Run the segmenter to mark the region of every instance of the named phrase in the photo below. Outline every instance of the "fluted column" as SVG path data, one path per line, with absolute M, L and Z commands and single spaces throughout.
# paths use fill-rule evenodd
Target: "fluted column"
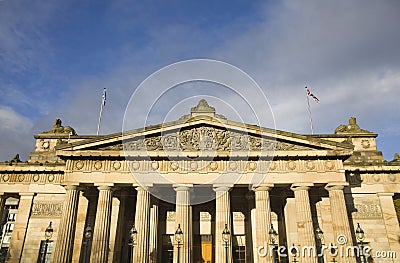
M 150 210 L 150 229 L 149 248 L 149 263 L 156 263 L 157 261 L 158 250 L 157 247 L 157 239 L 158 219 L 158 206 L 154 204 Z
M 294 184 L 291 188 L 294 192 L 296 208 L 297 226 L 298 236 L 298 240 L 302 248 L 306 246 L 313 248 L 316 254 L 316 246 L 315 237 L 312 219 L 311 209 L 309 195 L 309 189 L 312 184 Z M 318 258 L 313 255 L 305 255 L 301 262 L 310 263 L 318 263 Z
M 127 194 L 126 190 L 123 189 L 120 194 L 120 199 L 118 213 L 118 218 L 115 220 L 119 223 L 117 223 L 115 236 L 114 251 L 112 262 L 123 261 L 122 256 L 122 252 L 123 240 L 125 240 L 127 233 L 126 235 L 125 224 L 125 210 L 126 204 Z M 111 221 L 111 226 L 113 225 L 113 221 Z M 112 233 L 113 229 L 112 227 L 111 229 L 111 233 Z M 110 263 L 110 259 L 109 257 L 109 261 Z M 113 199 L 115 198 L 114 196 Z
M 137 231 L 137 240 L 133 250 L 133 262 L 137 262 L 146 263 L 148 262 L 148 251 L 149 229 L 149 225 L 150 203 L 150 195 L 148 191 L 142 187 L 136 187 L 137 195 L 135 217 L 135 227 Z
M 347 240 L 347 244 L 339 244 L 345 246 L 349 246 L 353 245 L 352 242 L 352 235 L 349 222 L 349 219 L 346 206 L 343 189 L 344 189 L 344 185 L 337 184 L 333 184 L 329 183 L 325 188 L 329 193 L 329 197 L 331 209 L 332 222 L 334 233 L 334 240 L 336 240 L 338 236 L 342 235 L 346 236 Z M 356 263 L 356 258 L 351 256 L 347 257 L 345 256 L 343 257 L 336 257 L 337 261 L 341 263 Z
M 192 230 L 192 208 L 190 204 L 190 192 L 191 186 L 185 185 L 179 185 L 174 187 L 176 194 L 176 211 L 175 228 L 177 228 L 179 223 L 183 234 L 183 238 L 182 243 L 180 249 L 180 263 L 191 263 L 192 257 L 192 237 L 193 239 Z M 174 262 L 177 262 L 178 254 L 177 248 L 174 248 Z
M 30 213 L 31 211 L 34 194 L 32 193 L 20 193 L 20 198 L 19 202 L 18 211 L 11 238 L 11 241 L 9 249 L 9 257 L 6 262 L 20 262 L 22 251 L 24 246 L 27 228 L 29 220 Z
M 105 263 L 108 259 L 110 232 L 111 213 L 112 203 L 112 186 L 103 185 L 98 187 L 99 193 L 97 208 L 94 230 L 92 242 L 91 257 L 90 256 L 91 262 L 101 263 Z
M 73 251 L 73 245 L 75 233 L 76 225 L 79 195 L 79 190 L 78 186 L 74 185 L 65 185 L 66 193 L 63 208 L 62 217 L 61 215 L 60 225 L 58 229 L 58 234 L 57 241 L 55 245 L 54 256 L 53 261 L 56 263 L 66 263 L 71 262 Z
M 262 263 L 273 262 L 273 258 L 272 258 L 270 253 L 271 251 L 268 246 L 269 242 L 269 235 L 268 235 L 271 224 L 271 212 L 269 191 L 271 190 L 272 186 L 261 186 L 254 189 L 255 194 L 256 214 L 256 245 L 257 251 L 259 246 L 263 246 L 268 251 L 259 251 L 263 254 L 267 253 L 267 256 L 261 257 L 257 252 L 257 262 Z
M 397 218 L 396 211 L 393 200 L 393 193 L 377 193 L 379 199 L 384 221 L 390 247 L 390 251 L 400 251 L 400 243 L 398 237 L 400 231 L 399 222 Z
M 0 193 L 0 216 L 2 216 L 4 211 L 5 202 L 7 198 L 6 194 L 5 196 L 4 193 Z
M 230 203 L 230 196 L 229 192 L 232 188 L 225 186 L 219 186 L 213 188 L 216 193 L 216 206 L 215 239 L 215 262 L 218 263 L 232 262 L 232 238 L 228 244 L 228 253 L 226 253 L 225 243 L 222 239 L 222 233 L 225 227 L 225 223 L 232 234 L 231 214 Z

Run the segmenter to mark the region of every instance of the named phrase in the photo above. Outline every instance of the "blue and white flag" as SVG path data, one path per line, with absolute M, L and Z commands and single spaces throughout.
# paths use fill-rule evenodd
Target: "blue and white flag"
M 106 102 L 106 88 L 103 89 L 102 101 L 102 105 L 105 106 Z

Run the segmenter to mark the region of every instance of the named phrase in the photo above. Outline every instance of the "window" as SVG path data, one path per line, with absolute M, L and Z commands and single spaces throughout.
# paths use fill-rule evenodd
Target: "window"
M 246 261 L 246 247 L 245 236 L 243 235 L 236 235 L 234 236 L 233 237 L 233 262 L 236 263 L 245 263 Z
M 194 236 L 193 249 L 193 255 L 194 261 L 192 262 L 198 263 L 196 262 L 207 263 L 211 263 L 212 261 L 213 245 L 212 241 L 213 237 L 212 235 L 196 235 Z
M 50 262 L 50 258 L 53 251 L 53 241 L 49 240 L 50 241 L 42 240 L 40 244 L 40 246 L 38 258 L 37 262 L 40 263 Z
M 162 236 L 162 262 L 168 263 L 172 263 L 173 261 L 173 243 L 174 235 L 172 234 L 165 234 L 163 235 Z

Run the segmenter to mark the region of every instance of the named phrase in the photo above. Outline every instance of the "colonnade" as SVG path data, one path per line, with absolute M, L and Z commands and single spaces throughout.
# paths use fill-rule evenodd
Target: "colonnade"
M 157 210 L 151 206 L 150 194 L 144 187 L 137 187 L 136 210 L 134 223 L 137 230 L 137 237 L 135 247 L 133 251 L 133 262 L 149 263 L 149 248 L 156 249 L 157 231 L 150 231 L 150 221 L 157 221 Z M 60 224 L 58 236 L 55 248 L 53 261 L 57 263 L 66 262 L 71 262 L 80 187 L 70 185 L 65 187 L 66 193 L 64 208 Z M 92 246 L 90 258 L 91 262 L 108 262 L 108 245 L 110 233 L 110 227 L 113 187 L 108 185 L 98 186 L 99 194 Z M 180 263 L 189 263 L 193 261 L 192 207 L 190 203 L 190 193 L 193 185 L 173 185 L 176 194 L 175 227 L 179 224 L 183 233 L 183 239 L 179 251 Z M 309 191 L 313 184 L 300 183 L 302 184 L 294 184 L 289 188 L 294 192 L 298 237 L 298 245 L 316 247 L 316 239 L 312 219 Z M 271 225 L 271 215 L 270 192 L 275 185 L 261 185 L 254 189 L 254 193 L 256 213 L 256 236 L 253 236 L 253 242 L 256 242 L 256 247 L 264 245 L 269 239 L 268 233 Z M 335 211 L 332 216 L 334 235 L 345 235 L 351 240 L 351 231 L 343 190 L 344 184 L 335 184 L 329 183 L 325 188 L 329 193 L 331 208 Z M 215 197 L 215 233 L 222 233 L 226 224 L 228 229 L 232 229 L 230 194 L 233 185 L 214 185 Z M 227 254 L 225 248 L 226 243 L 222 240 L 221 235 L 217 234 L 214 236 L 215 252 L 215 263 L 233 262 L 232 253 L 232 239 L 228 243 Z M 272 262 L 272 257 L 261 257 L 254 253 L 258 263 Z M 318 259 L 314 257 L 304 257 L 301 262 L 317 263 Z M 337 262 L 356 262 L 354 258 L 339 258 Z M 174 263 L 178 257 L 178 249 L 174 247 Z

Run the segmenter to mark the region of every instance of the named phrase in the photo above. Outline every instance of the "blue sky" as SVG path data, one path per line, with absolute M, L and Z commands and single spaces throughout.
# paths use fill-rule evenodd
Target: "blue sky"
M 347 123 L 349 117 L 356 116 L 361 127 L 379 133 L 378 146 L 384 153 L 386 159 L 391 160 L 394 152 L 400 151 L 400 122 L 398 101 L 400 97 L 400 35 L 397 28 L 400 23 L 400 1 L 347 0 L 329 1 L 306 0 L 300 1 L 132 1 L 125 0 L 103 1 L 38 1 L 0 0 L 0 160 L 10 159 L 17 151 L 26 159 L 34 144 L 32 135 L 49 129 L 56 117 L 60 117 L 66 125 L 72 125 L 79 134 L 95 134 L 102 89 L 108 87 L 108 99 L 102 122 L 102 134 L 121 131 L 123 115 L 131 94 L 146 77 L 160 68 L 182 60 L 201 58 L 222 60 L 242 69 L 257 81 L 269 99 L 278 129 L 299 133 L 310 133 L 304 91 L 305 84 L 319 97 L 320 103 L 312 105 L 315 133 L 331 133 L 338 125 Z M 208 89 L 197 85 L 181 87 L 192 95 L 207 95 Z M 223 90 L 219 89 L 216 96 L 225 97 Z M 179 92 L 168 95 L 183 99 Z M 163 120 L 163 113 L 158 111 L 159 121 Z

